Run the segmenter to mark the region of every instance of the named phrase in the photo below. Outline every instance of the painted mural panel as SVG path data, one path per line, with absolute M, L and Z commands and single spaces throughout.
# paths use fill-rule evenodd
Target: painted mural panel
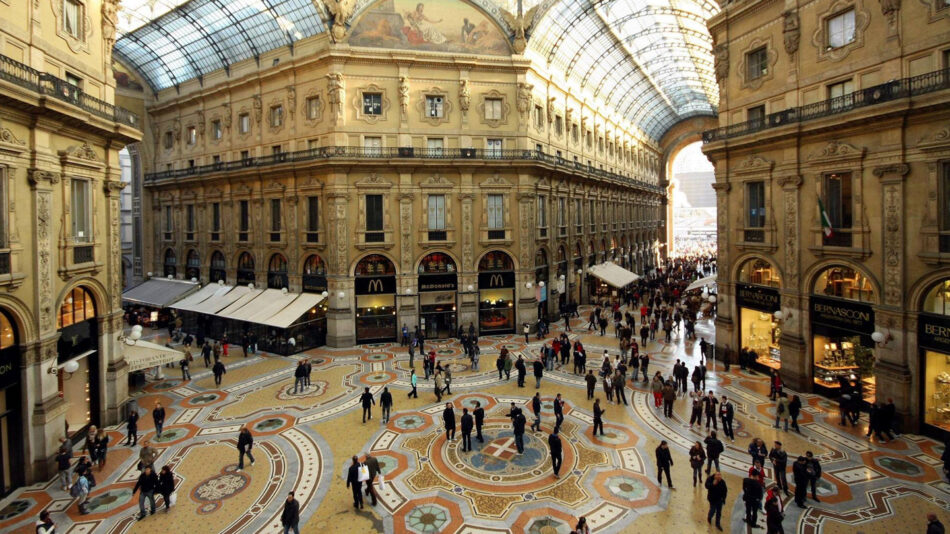
M 508 41 L 496 24 L 475 7 L 457 0 L 382 0 L 371 7 L 362 15 L 351 31 L 349 43 L 355 46 L 408 49 L 460 53 L 498 55 L 508 55 L 510 51 Z

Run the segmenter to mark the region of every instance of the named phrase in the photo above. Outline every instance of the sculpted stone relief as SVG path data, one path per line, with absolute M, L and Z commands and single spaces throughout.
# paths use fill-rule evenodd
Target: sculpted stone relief
M 798 189 L 802 182 L 801 177 L 796 175 L 780 178 L 779 183 L 783 189 L 784 203 L 784 225 L 785 271 L 787 287 L 797 287 L 799 282 L 798 258 L 799 246 L 799 218 Z
M 37 272 L 39 287 L 39 315 L 41 328 L 56 328 L 51 319 L 53 305 L 52 300 L 52 276 L 50 235 L 51 211 L 51 191 L 36 191 L 37 237 L 38 265 Z
M 800 19 L 797 12 L 789 10 L 783 13 L 783 38 L 785 51 L 788 55 L 793 56 L 798 51 L 799 47 L 801 34 L 800 25 Z

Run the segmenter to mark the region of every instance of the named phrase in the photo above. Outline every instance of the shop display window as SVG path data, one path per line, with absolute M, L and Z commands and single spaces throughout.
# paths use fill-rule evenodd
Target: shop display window
M 510 330 L 514 329 L 514 314 L 513 289 L 498 289 L 489 291 L 485 290 L 481 291 L 479 305 L 479 314 L 480 332 L 485 332 Z
M 388 294 L 380 295 L 357 295 L 356 314 L 356 330 L 358 334 L 359 340 L 388 339 L 395 337 L 396 327 L 395 295 Z
M 876 382 L 873 372 L 875 360 L 872 348 L 865 345 L 862 341 L 861 336 L 827 336 L 815 335 L 814 340 L 814 380 L 817 385 L 833 390 L 839 389 L 845 386 L 854 385 L 860 388 L 863 399 L 868 402 L 875 402 Z
M 774 369 L 781 369 L 781 355 L 779 347 L 779 339 L 781 335 L 780 324 L 774 318 L 772 314 L 750 308 L 742 307 L 740 311 L 742 346 L 755 352 L 756 361 L 761 364 Z
M 869 279 L 860 272 L 846 267 L 836 266 L 824 270 L 817 279 L 814 288 L 815 294 L 864 302 L 874 302 L 875 298 L 872 285 Z
M 950 355 L 929 350 L 924 353 L 924 422 L 950 432 Z
M 762 259 L 754 258 L 743 263 L 739 273 L 739 281 L 745 283 L 759 285 L 776 288 L 780 288 L 780 278 L 778 272 L 774 269 L 770 263 Z

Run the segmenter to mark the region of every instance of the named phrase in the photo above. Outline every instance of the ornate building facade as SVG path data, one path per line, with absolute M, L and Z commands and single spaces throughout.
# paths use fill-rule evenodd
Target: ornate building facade
M 450 7 L 464 13 L 478 35 L 468 40 L 416 36 L 407 43 L 378 34 L 397 15 L 390 2 L 380 2 L 349 18 L 346 27 L 296 42 L 292 54 L 285 48 L 262 55 L 259 61 L 158 91 L 147 103 L 144 213 L 152 219 L 143 261 L 152 275 L 303 291 L 328 292 L 327 343 L 334 346 L 394 338 L 404 324 L 440 338 L 472 323 L 482 333 L 520 331 L 522 323 L 535 324 L 540 314 L 556 315 L 560 304 L 589 301 L 592 286 L 586 268 L 609 259 L 641 274 L 658 260 L 665 196 L 660 180 L 662 159 L 657 142 L 631 122 L 620 118 L 599 99 L 572 93 L 564 81 L 532 54 L 519 54 L 500 21 L 473 5 L 455 1 Z
M 716 338 L 720 349 L 752 347 L 763 369 L 777 369 L 785 381 L 797 389 L 837 396 L 843 384 L 857 383 L 866 401 L 894 400 L 906 428 L 941 433 L 947 430 L 948 346 L 948 280 L 950 193 L 950 12 L 943 1 L 895 2 L 823 0 L 799 5 L 759 1 L 731 3 L 709 21 L 720 88 L 719 129 L 704 132 L 705 152 L 715 165 L 719 233 L 719 313 Z
M 0 495 L 22 484 L 45 480 L 56 472 L 54 457 L 65 428 L 71 434 L 93 424 L 116 424 L 127 396 L 127 375 L 116 337 L 122 326 L 121 293 L 122 274 L 119 223 L 119 150 L 141 137 L 137 116 L 114 106 L 114 84 L 109 67 L 115 38 L 116 2 L 25 2 L 5 2 L 4 11 L 18 15 L 6 17 L 0 29 L 0 204 L 0 359 Z

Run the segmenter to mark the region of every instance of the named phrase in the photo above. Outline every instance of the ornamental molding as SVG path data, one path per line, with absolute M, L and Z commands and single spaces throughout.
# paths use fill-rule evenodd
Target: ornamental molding
M 393 187 L 393 182 L 388 180 L 384 180 L 378 173 L 371 173 L 355 183 L 355 187 L 363 189 L 367 188 L 384 189 L 389 189 Z
M 513 187 L 513 184 L 505 178 L 496 173 L 492 176 L 485 180 L 480 183 L 480 187 L 499 188 L 509 188 Z
M 64 150 L 58 152 L 61 160 L 64 165 L 77 165 L 98 168 L 103 168 L 103 163 L 94 149 L 84 141 L 81 145 L 72 146 Z
M 510 106 L 508 103 L 508 98 L 506 94 L 494 89 L 481 94 L 478 107 L 480 122 L 492 128 L 497 128 L 503 125 L 507 125 L 510 112 Z M 498 119 L 491 119 L 487 118 L 486 107 L 486 101 L 490 99 L 501 99 L 501 117 Z
M 774 167 L 775 162 L 762 157 L 756 154 L 751 154 L 745 159 L 740 161 L 738 165 L 732 170 L 736 174 L 755 174 L 770 173 Z
M 807 161 L 811 163 L 840 162 L 844 160 L 863 159 L 866 152 L 866 148 L 857 146 L 836 140 L 831 140 L 823 147 L 813 152 L 807 157 Z
M 771 38 L 753 38 L 742 52 L 737 68 L 742 88 L 753 89 L 759 89 L 765 82 L 774 78 L 775 68 L 778 58 L 778 54 L 773 45 Z M 747 62 L 749 53 L 763 47 L 766 49 L 766 66 L 765 73 L 754 79 L 748 79 Z
M 946 149 L 950 149 L 950 127 L 945 127 L 941 129 L 936 129 L 926 134 L 918 142 L 916 147 L 924 151 L 929 151 Z
M 81 26 L 77 31 L 78 37 L 65 30 L 65 20 L 63 12 L 63 0 L 51 0 L 51 4 L 56 26 L 56 35 L 64 40 L 72 52 L 77 53 L 84 52 L 90 54 L 90 49 L 89 42 L 94 32 L 94 27 L 88 12 L 88 7 L 86 3 L 81 3 L 80 14 L 78 22 Z M 39 3 L 34 1 L 34 8 L 39 9 Z
M 884 181 L 885 180 L 892 180 L 895 178 L 902 180 L 910 171 L 909 165 L 902 163 L 895 163 L 876 167 L 872 170 L 873 174 Z
M 263 191 L 270 192 L 278 192 L 283 193 L 286 189 L 286 185 L 282 183 L 275 180 L 273 180 L 263 187 Z
M 454 188 L 454 184 L 449 180 L 443 176 L 439 175 L 431 175 L 418 185 L 423 188 L 428 188 L 449 189 Z
M 827 60 L 835 62 L 845 59 L 853 50 L 863 47 L 865 43 L 865 34 L 870 21 L 870 14 L 864 7 L 860 0 L 837 0 L 829 5 L 828 9 L 817 15 L 816 29 L 812 35 L 812 42 L 817 52 L 817 61 L 821 62 Z M 831 48 L 828 43 L 827 25 L 828 20 L 852 8 L 855 14 L 854 40 L 838 48 Z
M 21 140 L 8 128 L 0 127 L 0 150 L 15 153 L 20 153 L 24 151 L 26 146 L 26 142 Z
M 56 172 L 38 169 L 28 169 L 28 180 L 33 188 L 47 181 L 50 185 L 59 183 L 62 174 Z

